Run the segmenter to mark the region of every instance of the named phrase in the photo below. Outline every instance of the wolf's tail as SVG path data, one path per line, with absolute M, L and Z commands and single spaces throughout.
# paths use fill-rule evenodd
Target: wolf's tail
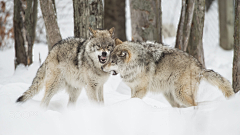
M 32 98 L 34 96 L 39 93 L 39 91 L 43 88 L 45 75 L 46 70 L 46 66 L 45 61 L 40 67 L 38 70 L 36 75 L 32 83 L 32 84 L 27 91 L 24 92 L 22 96 L 21 96 L 15 101 L 18 102 L 23 102 L 27 101 L 27 100 Z
M 227 98 L 235 94 L 234 93 L 234 92 L 230 82 L 225 78 L 221 76 L 221 75 L 217 73 L 212 70 L 210 70 L 204 69 L 203 71 L 203 75 L 204 79 L 208 81 L 210 83 L 215 86 L 219 86 L 218 87 Z

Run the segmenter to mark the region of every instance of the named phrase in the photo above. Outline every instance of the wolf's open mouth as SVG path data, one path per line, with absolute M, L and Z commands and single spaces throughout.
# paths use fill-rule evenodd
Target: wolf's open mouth
M 112 70 L 112 75 L 117 75 L 118 73 L 114 70 Z
M 99 62 L 103 64 L 107 61 L 107 57 L 99 56 L 98 55 L 99 61 Z

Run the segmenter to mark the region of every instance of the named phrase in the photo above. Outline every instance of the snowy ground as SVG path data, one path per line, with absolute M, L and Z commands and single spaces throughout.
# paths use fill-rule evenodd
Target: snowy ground
M 160 135 L 158 134 L 168 135 L 240 135 L 240 126 L 240 93 L 229 100 L 225 99 L 222 94 L 217 88 L 210 85 L 206 82 L 201 82 L 198 94 L 198 101 L 200 102 L 198 107 L 180 108 L 172 108 L 162 95 L 154 95 L 150 93 L 143 100 L 137 99 L 130 99 L 130 90 L 121 80 L 119 76 L 111 76 L 104 87 L 104 91 L 105 105 L 99 106 L 89 103 L 85 91 L 82 92 L 79 98 L 75 109 L 71 109 L 67 108 L 68 96 L 64 90 L 53 97 L 48 108 L 44 111 L 39 105 L 43 95 L 44 89 L 31 100 L 23 104 L 16 104 L 15 101 L 22 93 L 28 89 L 40 65 L 39 60 L 39 52 L 42 63 L 47 55 L 47 46 L 44 44 L 36 44 L 34 47 L 34 62 L 30 67 L 19 66 L 14 72 L 14 48 L 0 52 L 0 135 L 46 135 L 50 134 L 67 135 L 71 134 L 96 135 Z M 213 9 L 206 16 L 204 32 L 204 46 L 206 66 L 218 72 L 231 81 L 232 61 L 233 51 L 224 51 L 219 47 L 218 38 L 218 23 L 217 18 L 214 14 L 217 12 L 217 8 Z M 61 20 L 62 15 L 58 17 L 63 38 L 73 35 L 73 25 L 69 24 L 72 20 L 70 15 L 66 15 L 65 18 Z M 163 16 L 166 23 L 172 22 L 175 26 L 178 21 L 176 17 L 168 18 L 166 14 L 176 14 L 175 17 L 180 15 L 173 12 L 164 12 L 166 8 L 163 8 Z M 169 38 L 164 40 L 166 44 L 174 45 L 175 38 Z M 180 9 L 180 5 L 173 2 L 174 9 Z M 169 1 L 163 0 L 162 5 L 170 5 Z M 59 0 L 58 4 L 64 4 L 64 1 Z M 212 5 L 216 7 L 217 3 L 216 2 Z M 61 15 L 61 11 L 57 12 Z

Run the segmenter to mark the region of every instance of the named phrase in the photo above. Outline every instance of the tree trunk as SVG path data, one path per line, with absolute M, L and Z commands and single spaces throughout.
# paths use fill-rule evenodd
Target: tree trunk
M 126 35 L 125 16 L 125 0 L 104 0 L 104 29 L 109 29 L 113 27 L 115 28 L 115 34 L 114 32 L 115 37 L 117 37 L 123 41 L 127 40 L 126 39 Z
M 46 31 L 47 33 L 48 49 L 50 51 L 52 49 L 53 45 L 57 43 L 58 41 L 62 40 L 62 39 L 59 28 L 58 26 L 56 13 L 54 9 L 55 5 L 53 4 L 53 0 L 40 0 L 40 4 L 43 17 L 45 24 Z
M 182 0 L 182 8 L 181 15 L 178 28 L 176 42 L 175 48 L 182 49 L 180 50 L 186 51 L 188 45 L 190 33 L 194 10 L 195 2 L 195 0 Z
M 27 8 L 25 12 L 25 19 L 26 35 L 26 39 L 28 44 L 27 55 L 27 63 L 28 65 L 32 64 L 33 60 L 32 62 L 32 49 L 34 42 L 35 38 L 35 34 L 37 18 L 37 14 L 38 0 L 27 0 Z
M 27 56 L 25 50 L 24 43 L 24 39 L 22 31 L 23 27 L 23 19 L 21 15 L 22 10 L 21 9 L 22 5 L 20 0 L 14 0 L 14 15 L 13 19 L 14 25 L 14 31 L 15 47 L 15 68 L 20 64 L 24 64 L 26 67 L 27 63 Z
M 234 29 L 233 30 L 234 24 L 234 13 L 233 7 L 234 5 L 233 0 L 218 0 L 219 12 L 219 19 L 220 37 L 220 45 L 223 49 L 227 50 L 231 50 L 233 47 L 234 41 L 233 37 Z
M 205 3 L 206 8 L 206 12 L 208 12 L 214 0 L 206 0 Z
M 153 40 L 162 43 L 162 21 L 161 4 L 161 0 L 130 0 L 131 16 L 132 36 L 132 40 L 136 41 L 140 41 Z
M 102 0 L 73 0 L 74 18 L 74 36 L 77 37 L 88 38 L 89 36 L 89 27 L 93 28 L 94 29 L 103 29 L 103 7 Z
M 177 33 L 176 38 L 175 48 L 177 48 L 181 50 L 182 49 L 183 39 L 183 31 L 185 18 L 186 10 L 186 0 L 182 0 L 182 4 L 181 15 L 179 21 Z
M 202 39 L 203 35 L 204 20 L 205 14 L 205 0 L 196 0 L 195 3 L 194 16 L 193 14 L 192 26 L 190 34 L 189 43 L 187 48 L 187 52 L 191 55 L 198 59 L 198 60 L 202 65 L 203 68 L 205 68 L 204 56 L 203 47 Z
M 232 83 L 234 91 L 236 94 L 240 89 L 240 0 L 235 0 L 235 15 L 234 32 L 234 51 L 233 68 L 233 83 Z

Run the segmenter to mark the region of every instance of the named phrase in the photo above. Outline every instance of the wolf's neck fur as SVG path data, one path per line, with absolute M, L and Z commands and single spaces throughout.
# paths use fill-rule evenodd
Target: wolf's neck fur
M 129 61 L 131 62 L 127 63 L 127 66 L 122 66 L 126 68 L 125 69 L 121 69 L 120 74 L 121 72 L 121 76 L 125 82 L 130 82 L 130 83 L 137 79 L 137 78 L 142 77 L 147 74 L 154 74 L 155 72 L 156 63 L 160 62 L 163 57 L 164 59 L 164 54 L 169 53 L 176 51 L 175 49 L 161 44 L 155 43 L 147 43 L 143 42 L 145 43 L 140 43 L 136 46 L 134 46 L 134 48 L 132 51 L 132 53 L 138 53 L 136 54 L 131 54 L 137 57 L 138 58 L 133 61 Z M 139 76 L 142 75 L 144 75 L 143 76 Z
M 138 58 L 136 60 L 132 61 L 131 60 L 128 64 L 127 62 L 127 66 L 122 66 L 126 68 L 120 70 L 121 77 L 123 80 L 123 81 L 131 83 L 131 82 L 135 82 L 133 81 L 138 79 L 136 78 L 143 77 L 139 75 L 142 75 L 150 73 L 151 69 L 151 66 L 153 66 L 153 61 L 152 63 L 151 59 L 147 59 L 150 57 L 149 54 L 142 52 L 141 53 L 140 58 L 138 55 Z

